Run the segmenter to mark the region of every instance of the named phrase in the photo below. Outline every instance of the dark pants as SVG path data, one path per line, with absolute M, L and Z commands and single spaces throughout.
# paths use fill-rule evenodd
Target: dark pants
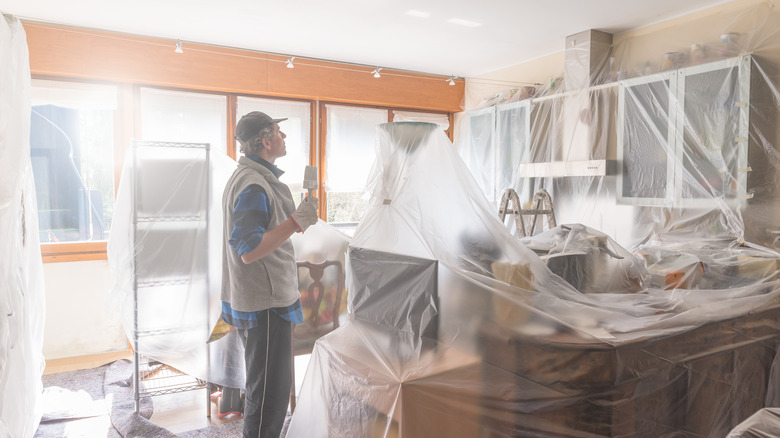
M 245 350 L 246 374 L 246 395 L 245 400 L 243 438 L 279 438 L 285 420 L 292 383 L 291 364 L 291 324 L 272 311 L 266 310 L 258 316 L 259 327 L 239 331 Z

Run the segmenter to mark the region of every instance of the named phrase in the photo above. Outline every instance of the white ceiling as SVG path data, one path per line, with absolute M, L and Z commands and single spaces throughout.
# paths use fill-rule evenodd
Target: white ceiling
M 615 34 L 655 23 L 729 1 L 718 0 L 364 0 L 174 0 L 0 0 L 0 12 L 14 14 L 18 18 L 177 40 L 196 42 L 310 58 L 450 76 L 473 77 L 562 50 L 566 36 L 588 29 L 596 29 Z M 478 24 L 472 27 L 454 23 L 452 19 Z M 416 11 L 428 17 L 413 16 L 408 11 Z

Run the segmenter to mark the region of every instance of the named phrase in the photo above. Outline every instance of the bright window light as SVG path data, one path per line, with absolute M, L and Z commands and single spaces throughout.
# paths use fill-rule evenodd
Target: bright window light
M 117 110 L 118 92 L 116 86 L 32 79 L 30 94 L 30 156 L 35 183 L 38 212 L 39 239 L 43 243 L 107 240 L 114 211 L 114 122 Z

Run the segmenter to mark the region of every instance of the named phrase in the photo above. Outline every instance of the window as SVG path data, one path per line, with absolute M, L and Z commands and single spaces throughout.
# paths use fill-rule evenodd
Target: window
M 238 97 L 236 119 L 238 120 L 244 115 L 252 111 L 261 111 L 276 119 L 281 118 L 289 119 L 280 123 L 280 129 L 286 136 L 287 155 L 276 160 L 275 164 L 281 169 L 285 171 L 280 180 L 289 186 L 292 193 L 301 193 L 305 167 L 310 164 L 311 128 L 311 103 L 307 102 L 242 97 Z M 240 156 L 238 142 L 236 142 L 236 154 Z M 294 196 L 296 203 L 302 199 Z
M 227 153 L 226 143 L 227 133 L 227 97 L 224 95 L 175 91 L 151 88 L 141 88 L 141 140 L 201 143 L 210 143 L 212 153 L 219 152 L 223 154 Z
M 333 105 L 325 105 L 327 125 L 325 183 L 327 206 L 327 221 L 336 224 L 354 224 L 359 222 L 368 205 L 368 195 L 364 190 L 375 156 L 376 128 L 378 124 L 388 123 L 388 111 L 384 109 L 353 107 Z
M 120 108 L 120 86 L 49 80 L 33 80 L 32 92 L 31 154 L 39 207 L 40 238 L 45 262 L 105 259 L 106 244 L 114 212 L 115 170 L 121 169 L 122 152 L 134 133 L 137 140 L 203 143 L 211 144 L 211 152 L 227 154 L 228 136 L 234 123 L 228 103 L 235 99 L 236 119 L 251 111 L 262 111 L 276 118 L 288 118 L 279 125 L 286 135 L 287 155 L 274 163 L 286 172 L 281 178 L 291 189 L 297 203 L 304 197 L 302 185 L 305 167 L 310 164 L 319 165 L 319 189 L 323 218 L 347 231 L 361 219 L 369 200 L 366 185 L 374 160 L 377 125 L 390 120 L 435 122 L 445 130 L 449 129 L 448 114 L 427 112 L 395 111 L 391 108 L 360 107 L 337 104 L 321 105 L 320 111 L 327 126 L 318 126 L 322 150 L 315 156 L 313 102 L 291 99 L 261 98 L 206 92 L 184 91 L 136 85 L 135 99 L 128 108 Z M 134 110 L 140 117 L 134 130 L 122 112 Z
M 112 86 L 35 79 L 31 83 L 31 116 L 30 137 L 31 157 L 38 205 L 40 241 L 44 243 L 102 241 L 107 239 L 114 208 L 113 160 L 114 142 L 114 119 L 117 108 L 117 88 Z

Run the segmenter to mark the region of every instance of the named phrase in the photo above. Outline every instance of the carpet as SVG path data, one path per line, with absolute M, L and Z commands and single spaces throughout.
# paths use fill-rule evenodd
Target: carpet
M 167 438 L 173 437 L 192 438 L 236 437 L 241 435 L 243 423 L 241 419 L 227 423 L 175 434 L 166 429 L 155 424 L 150 421 L 153 411 L 153 398 L 142 398 L 140 404 L 140 413 L 136 415 L 132 388 L 133 364 L 128 360 L 120 360 L 97 368 L 46 375 L 42 377 L 44 390 L 42 398 L 43 418 L 33 438 L 71 437 L 142 438 L 154 437 Z M 285 437 L 290 418 L 289 412 L 281 436 Z
M 103 383 L 105 371 L 108 366 L 96 368 L 48 375 L 42 377 L 44 390 L 41 399 L 43 411 L 43 417 L 34 437 L 39 438 L 78 436 L 104 436 L 108 438 L 121 438 L 119 432 L 112 426 L 109 414 L 110 406 L 105 399 L 103 391 Z
M 149 421 L 153 411 L 152 402 L 150 398 L 141 398 L 140 413 L 135 412 L 132 384 L 132 362 L 128 360 L 121 360 L 96 368 L 46 375 L 42 377 L 44 390 L 42 396 L 43 417 L 34 437 L 38 438 L 61 437 L 96 437 L 119 438 L 175 437 L 176 435 Z

